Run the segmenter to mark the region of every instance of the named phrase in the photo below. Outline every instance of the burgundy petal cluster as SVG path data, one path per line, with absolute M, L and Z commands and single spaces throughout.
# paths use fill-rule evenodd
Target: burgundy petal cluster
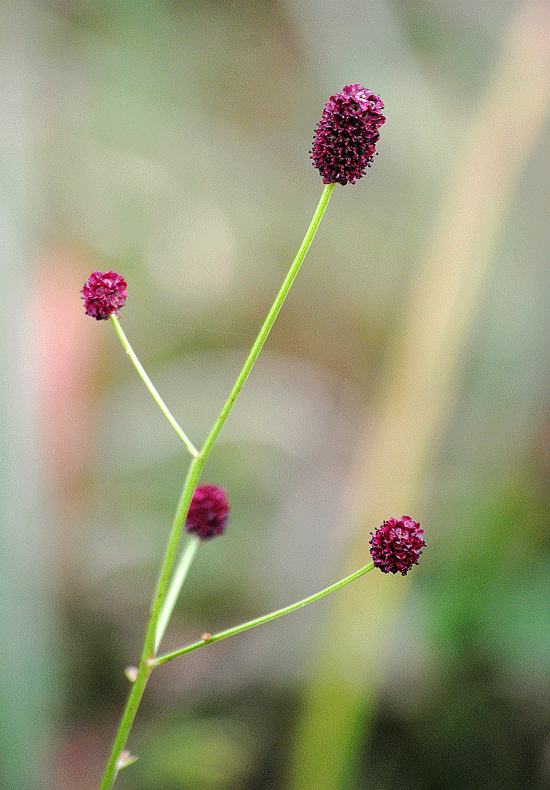
M 229 503 L 225 490 L 216 486 L 207 484 L 195 489 L 186 520 L 186 531 L 196 534 L 203 540 L 210 539 L 223 533 L 227 524 L 229 509 Z
M 369 542 L 371 546 L 370 552 L 375 566 L 385 573 L 401 573 L 404 577 L 414 564 L 418 564 L 419 557 L 422 553 L 421 549 L 426 545 L 422 537 L 424 531 L 420 528 L 420 524 L 408 516 L 404 516 L 400 519 L 391 518 L 383 523 L 376 531 Z
M 353 183 L 364 175 L 366 169 L 372 163 L 375 152 L 375 146 L 380 136 L 378 129 L 386 120 L 382 113 L 384 106 L 382 100 L 370 91 L 355 83 L 344 87 L 341 93 L 331 96 L 323 111 L 322 117 L 316 129 L 311 154 L 314 166 L 318 169 L 325 184 L 336 183 L 342 184 Z
M 82 290 L 86 314 L 98 320 L 108 319 L 111 314 L 119 315 L 119 310 L 125 303 L 127 296 L 127 283 L 121 275 L 111 270 L 110 272 L 93 271 Z

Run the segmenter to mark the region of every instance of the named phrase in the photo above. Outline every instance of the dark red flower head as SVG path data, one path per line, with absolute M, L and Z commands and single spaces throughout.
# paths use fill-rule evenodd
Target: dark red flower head
M 421 549 L 426 545 L 422 537 L 423 533 L 419 523 L 414 521 L 408 516 L 404 516 L 399 520 L 392 518 L 384 522 L 376 531 L 369 542 L 371 546 L 370 552 L 375 566 L 385 573 L 395 573 L 400 572 L 404 577 L 414 564 L 418 564 Z
M 318 169 L 325 184 L 336 183 L 342 184 L 353 183 L 364 175 L 366 168 L 371 166 L 375 152 L 375 146 L 379 138 L 378 129 L 386 120 L 382 113 L 384 105 L 380 98 L 357 83 L 343 87 L 342 93 L 331 96 L 323 111 L 322 118 L 317 127 L 311 153 L 314 166 Z
M 127 284 L 122 276 L 111 270 L 105 273 L 98 271 L 93 272 L 83 287 L 82 292 L 85 305 L 86 314 L 98 320 L 108 319 L 113 312 L 118 316 L 120 308 L 124 305 L 127 297 Z
M 225 490 L 214 485 L 203 485 L 195 489 L 186 520 L 186 531 L 197 534 L 200 539 L 205 540 L 223 534 L 228 520 L 229 504 Z

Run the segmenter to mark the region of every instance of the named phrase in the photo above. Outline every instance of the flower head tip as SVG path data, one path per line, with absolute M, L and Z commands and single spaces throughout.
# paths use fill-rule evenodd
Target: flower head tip
M 95 270 L 89 277 L 82 290 L 86 314 L 98 320 L 108 319 L 111 314 L 119 315 L 119 310 L 125 303 L 127 296 L 127 284 L 122 276 L 111 270 L 105 273 Z
M 186 520 L 186 530 L 190 533 L 194 533 L 203 540 L 207 540 L 223 533 L 227 523 L 229 511 L 229 503 L 225 490 L 213 485 L 203 485 L 195 489 Z
M 404 516 L 400 519 L 390 518 L 379 527 L 372 536 L 369 542 L 371 546 L 370 552 L 375 566 L 385 573 L 395 573 L 400 572 L 404 577 L 414 564 L 418 564 L 421 549 L 426 545 L 422 536 L 424 531 L 420 528 L 420 524 L 408 516 Z
M 318 169 L 325 184 L 336 183 L 342 184 L 353 183 L 364 175 L 366 169 L 372 163 L 375 152 L 375 146 L 379 138 L 379 128 L 386 120 L 382 113 L 384 105 L 380 98 L 358 84 L 344 86 L 342 93 L 333 95 L 325 106 L 315 133 L 311 154 L 314 166 Z

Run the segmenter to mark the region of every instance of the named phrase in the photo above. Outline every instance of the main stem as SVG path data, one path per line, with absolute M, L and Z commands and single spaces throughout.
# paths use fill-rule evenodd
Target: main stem
M 182 530 L 194 490 L 207 457 L 200 456 L 191 462 L 175 515 L 172 528 L 154 592 L 136 678 L 129 693 L 112 749 L 99 790 L 111 790 L 118 771 L 118 763 L 132 726 L 151 671 L 147 663 L 154 655 L 155 637 L 162 604 L 165 597 L 181 536 Z
M 167 591 L 185 521 L 193 493 L 210 452 L 265 342 L 312 242 L 335 185 L 329 184 L 324 187 L 321 197 L 303 241 L 285 279 L 263 324 L 231 392 L 200 452 L 191 462 L 179 501 L 153 596 L 136 679 L 129 694 L 99 790 L 111 790 L 119 768 L 119 760 L 127 740 L 152 668 L 151 663 L 155 652 L 154 647 L 160 613 Z

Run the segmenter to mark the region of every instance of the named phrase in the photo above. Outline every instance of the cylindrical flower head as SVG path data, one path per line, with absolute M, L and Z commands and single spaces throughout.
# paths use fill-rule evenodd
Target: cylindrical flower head
M 370 552 L 375 566 L 385 573 L 401 573 L 404 577 L 414 564 L 418 564 L 421 549 L 426 545 L 422 537 L 424 531 L 420 528 L 420 524 L 408 516 L 404 516 L 399 520 L 392 518 L 384 522 L 376 531 L 369 542 L 371 546 Z
M 322 118 L 317 127 L 311 154 L 314 166 L 318 169 L 325 184 L 336 183 L 342 184 L 353 183 L 364 175 L 366 168 L 370 166 L 375 154 L 375 146 L 379 138 L 378 129 L 386 120 L 382 113 L 384 105 L 380 98 L 357 83 L 343 87 L 342 93 L 331 96 L 323 111 Z
M 108 319 L 111 314 L 119 315 L 119 310 L 125 303 L 127 296 L 127 284 L 122 276 L 111 270 L 105 273 L 98 271 L 92 273 L 82 290 L 86 314 L 98 320 Z
M 214 485 L 203 485 L 195 489 L 186 520 L 186 530 L 190 533 L 196 533 L 203 541 L 224 533 L 227 522 L 229 511 L 229 504 L 225 490 Z

